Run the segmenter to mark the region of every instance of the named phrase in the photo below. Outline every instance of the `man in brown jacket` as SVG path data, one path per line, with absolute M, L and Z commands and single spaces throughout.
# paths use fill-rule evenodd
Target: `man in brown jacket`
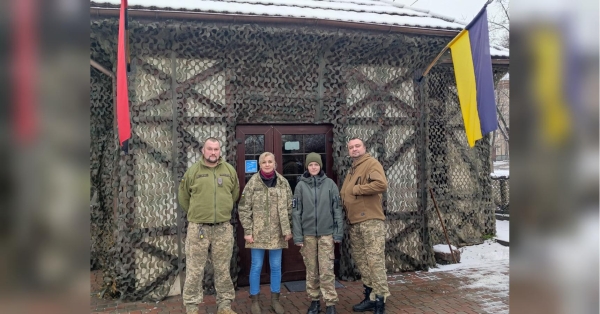
M 349 221 L 350 241 L 354 259 L 362 276 L 365 299 L 352 307 L 355 312 L 374 311 L 375 314 L 385 313 L 385 301 L 390 294 L 387 282 L 385 262 L 385 217 L 382 207 L 382 195 L 387 189 L 388 185 L 382 165 L 367 153 L 364 143 L 360 138 L 353 138 L 347 144 L 350 157 L 353 159 L 353 163 L 345 178 L 341 190 L 341 196 Z

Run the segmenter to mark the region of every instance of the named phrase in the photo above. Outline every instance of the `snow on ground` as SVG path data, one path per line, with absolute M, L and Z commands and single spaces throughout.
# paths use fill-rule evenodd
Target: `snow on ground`
M 509 163 L 508 159 L 503 161 L 497 161 L 493 163 L 493 171 L 491 174 L 492 177 L 509 177 Z
M 436 244 L 438 245 L 434 245 L 433 248 L 434 252 L 446 253 L 450 253 L 450 249 L 448 245 L 446 244 Z M 455 251 L 457 248 L 454 246 L 452 246 L 452 250 Z
M 501 240 L 508 242 L 509 242 L 509 221 L 497 220 L 496 223 L 496 237 L 494 238 Z
M 509 169 L 509 160 L 504 160 L 502 161 L 494 161 L 493 164 L 494 168 L 497 169 Z
M 429 272 L 448 271 L 466 268 L 472 268 L 484 266 L 495 265 L 506 263 L 508 266 L 509 254 L 509 248 L 501 245 L 492 240 L 486 240 L 483 244 L 459 248 L 461 255 L 461 260 L 459 264 L 439 265 L 438 263 L 437 268 L 430 268 Z M 447 246 L 445 250 L 448 250 Z
M 465 296 L 472 301 L 477 302 L 482 299 L 493 298 L 487 302 L 479 303 L 484 313 L 509 313 L 508 301 L 509 295 L 509 270 L 508 261 L 498 265 L 493 264 L 472 269 L 459 269 L 452 272 L 455 276 L 467 279 L 466 282 L 461 288 L 469 291 Z
M 484 243 L 477 245 L 463 247 L 458 249 L 461 253 L 461 260 L 459 264 L 437 265 L 437 268 L 430 268 L 430 272 L 448 271 L 467 268 L 486 267 L 492 265 L 506 264 L 508 267 L 509 255 L 509 247 L 507 247 L 497 243 L 493 240 L 486 240 Z M 502 221 L 496 220 L 496 230 L 497 238 L 507 241 L 509 240 L 509 221 Z M 445 246 L 445 251 L 449 251 L 447 244 L 439 246 L 441 247 Z
M 507 303 L 501 300 L 508 298 L 509 292 L 509 247 L 503 246 L 497 243 L 493 240 L 486 240 L 483 244 L 476 245 L 459 248 L 461 255 L 461 262 L 457 264 L 443 265 L 437 265 L 437 268 L 432 268 L 428 270 L 431 272 L 449 272 L 458 277 L 465 278 L 467 283 L 460 288 L 470 290 L 466 297 L 476 302 L 482 298 L 491 296 L 497 299 L 492 302 L 485 302 L 482 306 L 482 310 L 486 313 L 509 313 Z M 496 220 L 496 238 L 509 241 L 509 221 L 502 221 Z M 448 251 L 447 245 L 443 245 L 446 249 Z
M 490 174 L 492 178 L 493 177 L 495 178 L 504 177 L 509 177 L 509 170 L 496 170 Z

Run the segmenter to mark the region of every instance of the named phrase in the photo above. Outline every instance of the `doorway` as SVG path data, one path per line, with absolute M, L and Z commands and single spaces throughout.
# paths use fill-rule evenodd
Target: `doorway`
M 237 171 L 242 192 L 248 180 L 258 171 L 258 159 L 261 153 L 268 151 L 273 153 L 277 164 L 276 171 L 284 176 L 288 181 L 293 192 L 300 176 L 304 173 L 305 167 L 304 162 L 307 154 L 313 152 L 320 153 L 323 163 L 323 169 L 329 178 L 337 182 L 333 172 L 333 126 L 329 125 L 238 125 L 236 129 L 237 151 Z M 289 248 L 282 251 L 282 282 L 300 280 L 305 280 L 305 269 L 302 257 L 297 246 L 296 247 L 291 239 L 288 244 Z M 239 249 L 239 261 L 240 271 L 238 277 L 238 286 L 249 286 L 249 276 L 251 261 L 250 250 L 245 248 L 244 232 L 238 217 L 236 215 L 237 241 Z M 261 284 L 270 283 L 270 270 L 267 256 L 265 256 L 263 268 L 261 274 Z M 336 243 L 335 253 L 336 259 L 339 259 L 339 247 Z

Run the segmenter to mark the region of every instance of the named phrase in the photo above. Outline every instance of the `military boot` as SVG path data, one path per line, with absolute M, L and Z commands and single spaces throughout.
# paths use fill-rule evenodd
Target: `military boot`
M 284 309 L 279 300 L 280 296 L 280 293 L 272 293 L 271 296 L 271 306 L 274 311 L 278 314 L 284 314 Z
M 370 293 L 372 292 L 372 288 L 365 285 L 363 285 L 364 289 L 364 294 L 365 298 L 359 303 L 353 306 L 353 311 L 358 312 L 373 311 L 375 307 L 375 302 L 370 300 Z
M 376 295 L 375 305 L 374 314 L 385 314 L 385 308 L 384 297 L 379 295 Z
M 236 314 L 236 312 L 234 312 L 231 308 L 227 307 L 228 308 L 223 308 L 218 310 L 217 313 L 218 314 Z
M 310 307 L 308 309 L 307 314 L 316 314 L 320 313 L 320 301 L 318 300 L 313 300 L 311 303 Z
M 251 309 L 251 313 L 254 314 L 262 314 L 262 310 L 260 306 L 259 299 L 260 293 L 255 295 L 250 295 L 251 301 L 252 299 Z
M 335 305 L 330 305 L 332 306 L 327 306 L 326 309 L 326 314 L 337 314 L 336 310 Z

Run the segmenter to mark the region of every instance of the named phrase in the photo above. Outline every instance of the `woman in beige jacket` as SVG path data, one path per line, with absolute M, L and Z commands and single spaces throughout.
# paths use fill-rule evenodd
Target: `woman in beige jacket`
M 260 276 L 265 250 L 269 250 L 269 260 L 271 272 L 271 305 L 274 311 L 279 314 L 285 313 L 279 300 L 281 280 L 281 271 L 282 249 L 288 247 L 288 242 L 292 237 L 290 221 L 293 195 L 289 183 L 285 178 L 275 171 L 276 166 L 274 155 L 268 151 L 259 156 L 260 171 L 251 177 L 244 189 L 238 206 L 240 221 L 244 230 L 245 246 L 251 249 L 250 294 L 252 301 L 251 314 L 262 314 L 259 302 L 260 282 Z

